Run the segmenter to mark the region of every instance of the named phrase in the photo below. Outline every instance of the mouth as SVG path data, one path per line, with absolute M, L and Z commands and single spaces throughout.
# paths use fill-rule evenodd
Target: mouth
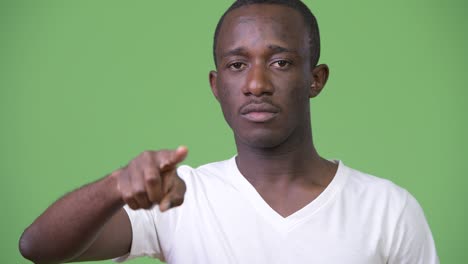
M 251 112 L 247 114 L 243 114 L 242 117 L 243 117 L 250 121 L 257 123 L 264 123 L 269 121 L 274 118 L 277 114 L 278 113 L 264 112 Z
M 277 116 L 279 112 L 279 109 L 275 106 L 272 105 L 268 103 L 252 103 L 242 107 L 240 112 L 241 116 L 249 121 L 256 123 L 263 123 L 267 122 L 271 120 Z

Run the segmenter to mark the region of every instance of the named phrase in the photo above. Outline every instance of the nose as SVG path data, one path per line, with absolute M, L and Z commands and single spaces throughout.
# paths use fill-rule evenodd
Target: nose
M 244 94 L 247 95 L 261 96 L 264 95 L 271 95 L 273 92 L 273 88 L 269 79 L 268 73 L 264 66 L 265 65 L 254 65 L 250 70 L 247 77 L 247 84 L 244 90 Z

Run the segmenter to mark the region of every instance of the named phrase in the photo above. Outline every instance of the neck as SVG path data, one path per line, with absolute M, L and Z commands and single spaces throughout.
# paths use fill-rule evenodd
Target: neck
M 236 139 L 238 154 L 236 161 L 240 172 L 253 184 L 259 183 L 268 184 L 286 184 L 296 182 L 301 183 L 321 185 L 325 181 L 329 180 L 323 179 L 324 171 L 330 169 L 330 163 L 319 156 L 314 146 L 311 133 L 310 128 L 304 137 L 298 137 L 295 141 L 287 140 L 282 144 L 269 148 L 263 148 L 253 147 L 243 143 Z

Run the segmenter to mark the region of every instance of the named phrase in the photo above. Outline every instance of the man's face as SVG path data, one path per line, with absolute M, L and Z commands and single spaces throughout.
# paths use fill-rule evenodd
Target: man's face
M 216 48 L 217 72 L 210 72 L 210 82 L 213 91 L 221 105 L 225 119 L 233 130 L 237 142 L 254 147 L 267 148 L 275 147 L 290 139 L 302 140 L 306 130 L 310 130 L 309 100 L 313 78 L 310 62 L 309 35 L 299 12 L 291 8 L 278 5 L 262 4 L 255 4 L 233 10 L 226 16 L 219 32 Z

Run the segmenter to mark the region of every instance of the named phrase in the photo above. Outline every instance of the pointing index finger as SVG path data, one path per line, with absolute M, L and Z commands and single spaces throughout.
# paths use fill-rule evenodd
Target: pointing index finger
M 186 157 L 188 153 L 188 148 L 185 146 L 179 146 L 176 150 L 172 151 L 171 155 L 167 162 L 164 163 L 160 165 L 160 168 L 161 172 L 167 171 L 172 169 L 176 167 L 177 164 L 183 161 Z

